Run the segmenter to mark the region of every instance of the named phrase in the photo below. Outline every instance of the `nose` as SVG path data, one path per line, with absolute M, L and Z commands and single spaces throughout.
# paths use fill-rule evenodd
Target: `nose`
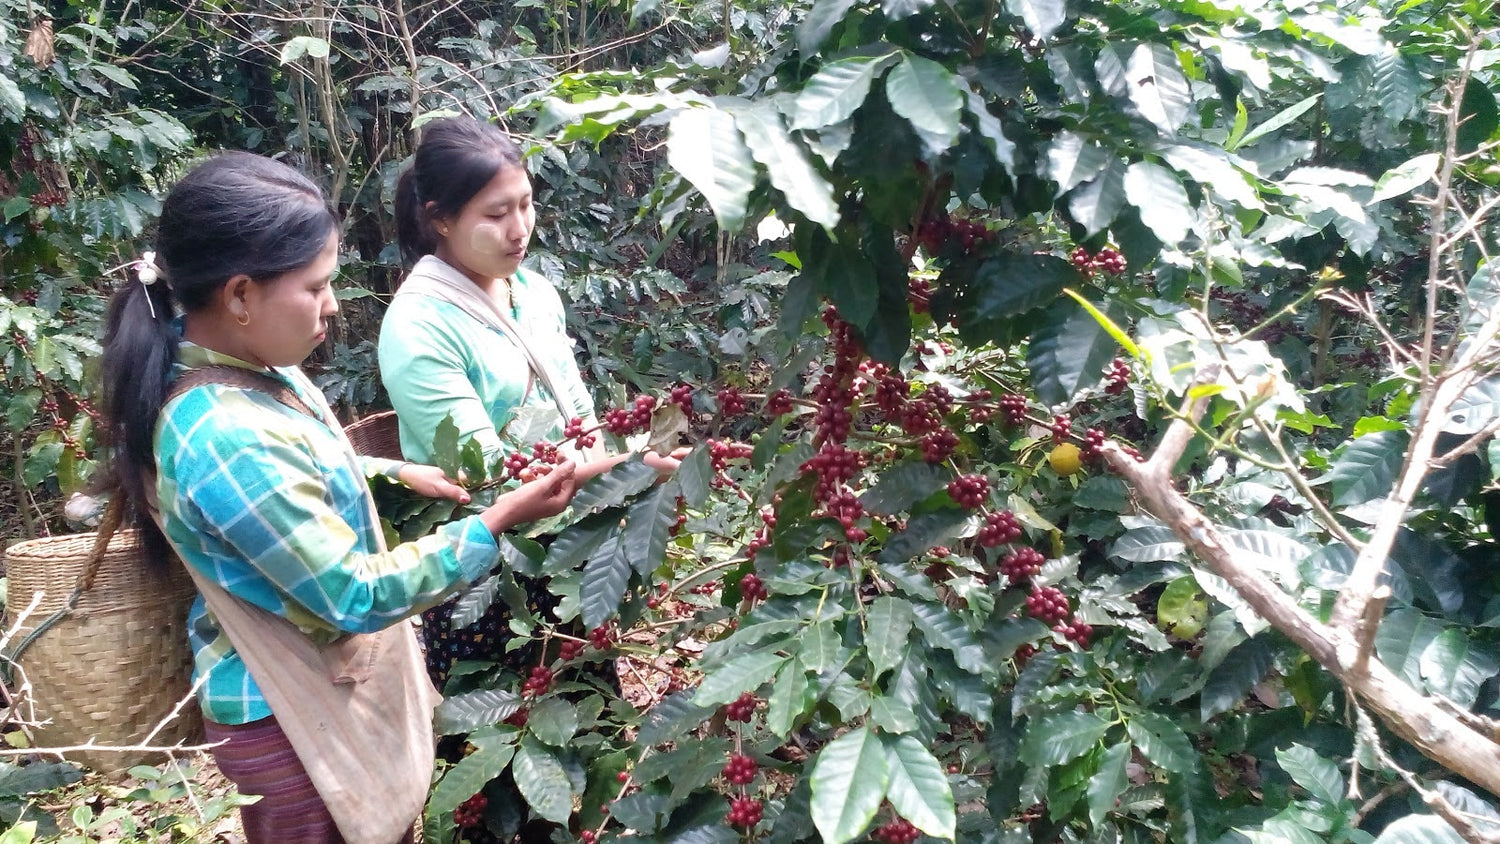
M 329 318 L 337 314 L 339 310 L 339 304 L 331 284 L 325 290 L 325 295 L 321 313 L 325 318 Z

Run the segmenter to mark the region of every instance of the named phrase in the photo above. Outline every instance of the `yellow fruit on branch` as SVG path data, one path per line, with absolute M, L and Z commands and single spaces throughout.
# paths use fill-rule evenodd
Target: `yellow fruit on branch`
M 1072 475 L 1080 471 L 1082 464 L 1081 451 L 1077 446 L 1070 443 L 1062 443 L 1055 447 L 1048 455 L 1048 463 L 1055 472 L 1062 476 Z

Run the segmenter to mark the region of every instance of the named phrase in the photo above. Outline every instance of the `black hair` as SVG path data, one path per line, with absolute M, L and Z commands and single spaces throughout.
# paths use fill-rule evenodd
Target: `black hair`
M 305 176 L 278 161 L 247 153 L 226 151 L 195 165 L 167 194 L 157 226 L 154 262 L 162 277 L 153 284 L 141 284 L 137 272 L 113 296 L 107 314 L 101 373 L 105 439 L 111 451 L 107 484 L 122 500 L 154 558 L 161 558 L 166 544 L 146 508 L 146 485 L 155 472 L 153 434 L 168 392 L 178 344 L 173 305 L 191 313 L 210 306 L 216 293 L 233 277 L 244 274 L 260 284 L 312 263 L 322 251 L 338 223 L 319 188 Z
M 466 117 L 438 118 L 424 125 L 412 163 L 399 175 L 395 196 L 395 210 L 398 240 L 403 258 L 410 263 L 435 251 L 438 241 L 432 222 L 435 218 L 454 216 L 504 168 L 524 165 L 519 147 L 498 125 Z

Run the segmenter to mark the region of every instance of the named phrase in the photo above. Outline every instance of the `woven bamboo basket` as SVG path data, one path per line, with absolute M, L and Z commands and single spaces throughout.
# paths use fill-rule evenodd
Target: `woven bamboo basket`
M 345 427 L 345 432 L 357 454 L 399 460 L 403 459 L 400 443 L 398 419 L 395 411 L 386 411 L 367 416 Z
M 37 720 L 49 722 L 35 736 L 40 747 L 67 747 L 92 742 L 114 746 L 138 745 L 191 691 L 192 656 L 186 632 L 187 615 L 197 590 L 175 557 L 167 566 L 149 566 L 136 530 L 117 530 L 102 553 L 91 584 L 83 577 L 96 544 L 96 534 L 61 536 L 22 542 L 4 551 L 8 584 L 6 607 L 11 624 L 39 591 L 43 597 L 6 648 L 15 655 L 15 679 L 29 683 Z M 177 716 L 151 739 L 152 747 L 199 742 L 203 736 L 201 714 L 196 701 L 189 701 Z M 102 772 L 114 772 L 138 764 L 160 764 L 161 755 L 91 751 L 70 757 Z M 17 651 L 19 644 L 66 606 L 75 589 L 82 587 L 75 605 Z

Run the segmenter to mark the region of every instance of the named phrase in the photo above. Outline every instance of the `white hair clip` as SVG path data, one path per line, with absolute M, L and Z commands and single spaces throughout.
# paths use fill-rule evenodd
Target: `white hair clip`
M 138 280 L 144 285 L 148 286 L 160 279 L 160 272 L 154 261 L 155 251 L 145 251 L 142 255 L 141 259 L 133 263 L 133 267 L 136 272 Z
M 149 286 L 160 280 L 164 280 L 164 274 L 161 269 L 154 261 L 156 252 L 148 250 L 142 253 L 139 259 L 108 269 L 105 273 L 112 273 L 120 270 L 129 269 L 134 271 L 139 282 L 147 292 L 147 303 L 153 320 L 156 319 L 154 305 L 149 294 Z

